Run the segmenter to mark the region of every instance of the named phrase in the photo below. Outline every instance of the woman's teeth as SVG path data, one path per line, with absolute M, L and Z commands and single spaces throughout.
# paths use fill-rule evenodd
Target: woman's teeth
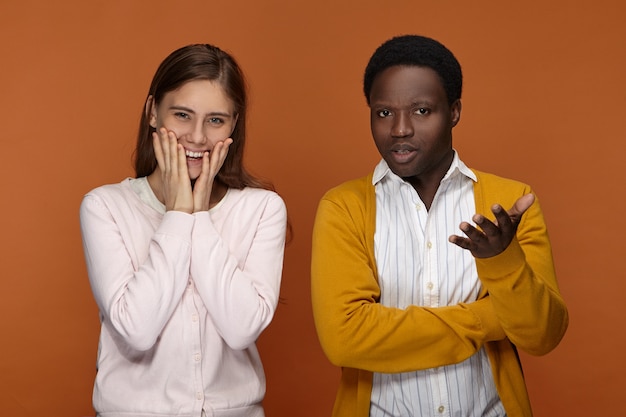
M 185 153 L 187 157 L 194 158 L 202 158 L 204 152 L 195 152 L 187 150 L 186 149 Z

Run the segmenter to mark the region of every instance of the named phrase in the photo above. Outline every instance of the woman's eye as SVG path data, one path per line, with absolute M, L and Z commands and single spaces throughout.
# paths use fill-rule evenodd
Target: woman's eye
M 189 119 L 190 117 L 187 113 L 181 112 L 177 112 L 176 114 L 175 112 L 175 117 L 182 119 Z
M 378 111 L 378 116 L 382 118 L 385 118 L 391 115 L 391 113 L 390 111 L 385 109 L 386 110 L 382 110 Z
M 213 117 L 211 118 L 208 119 L 208 120 L 210 124 L 223 124 L 224 122 L 221 118 Z

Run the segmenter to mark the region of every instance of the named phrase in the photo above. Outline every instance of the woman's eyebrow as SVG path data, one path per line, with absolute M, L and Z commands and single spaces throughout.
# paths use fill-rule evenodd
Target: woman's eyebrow
M 177 110 L 186 112 L 192 114 L 196 114 L 196 112 L 192 109 L 185 106 L 177 105 L 173 105 L 169 107 L 169 110 Z M 231 113 L 218 111 L 217 111 L 207 113 L 207 115 L 215 116 L 232 117 L 234 116 Z

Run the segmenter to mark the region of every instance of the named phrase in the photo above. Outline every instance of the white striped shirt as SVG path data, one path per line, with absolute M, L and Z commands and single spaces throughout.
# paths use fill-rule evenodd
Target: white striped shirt
M 459 224 L 463 221 L 470 221 L 475 211 L 473 184 L 476 175 L 460 160 L 456 152 L 450 168 L 441 182 L 429 211 L 413 187 L 392 172 L 384 160 L 377 165 L 373 177 L 376 193 L 376 218 L 375 253 L 381 290 L 380 303 L 385 306 L 403 308 L 413 305 L 437 307 L 475 301 L 481 289 L 474 259 L 470 252 L 448 242 L 448 236 L 459 233 Z M 496 390 L 485 348 L 461 363 L 436 368 L 403 373 L 374 373 L 370 412 L 370 417 L 430 416 L 445 417 L 504 416 L 505 412 Z

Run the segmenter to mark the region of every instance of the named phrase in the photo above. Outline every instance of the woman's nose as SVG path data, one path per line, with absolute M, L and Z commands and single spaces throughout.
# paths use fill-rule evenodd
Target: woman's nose
M 203 123 L 196 123 L 191 130 L 187 136 L 190 143 L 199 144 L 203 144 L 207 142 L 207 138 Z

